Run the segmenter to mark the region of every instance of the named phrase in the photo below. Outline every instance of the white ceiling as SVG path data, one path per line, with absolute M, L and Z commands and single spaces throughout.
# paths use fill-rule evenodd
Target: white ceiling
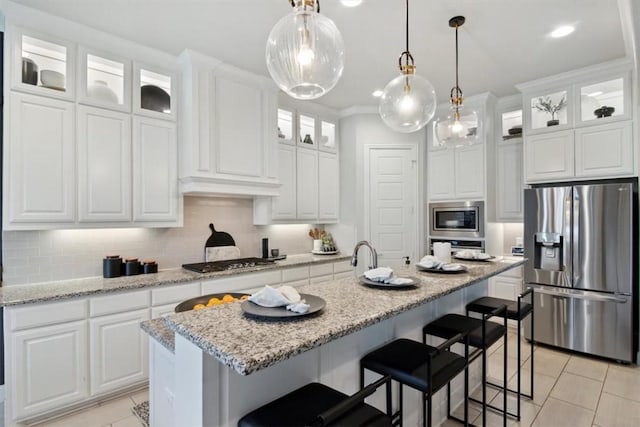
M 431 81 L 436 89 L 439 102 L 445 102 L 454 83 L 454 30 L 447 25 L 450 17 L 461 14 L 468 19 L 459 32 L 460 60 L 460 85 L 466 96 L 488 91 L 500 96 L 517 93 L 514 84 L 626 56 L 617 0 L 410 0 L 410 49 L 415 59 L 419 74 Z M 265 44 L 269 31 L 277 21 L 291 10 L 287 0 L 13 0 L 18 3 L 45 11 L 176 55 L 188 47 L 247 70 L 268 76 L 264 58 Z M 337 0 L 321 0 L 321 12 L 335 22 L 344 37 L 346 48 L 346 59 L 343 77 L 333 91 L 316 101 L 332 108 L 341 109 L 356 105 L 377 105 L 370 92 L 382 87 L 397 74 L 397 58 L 404 49 L 404 0 L 366 0 L 357 8 L 346 8 Z M 563 39 L 551 39 L 548 34 L 556 27 L 565 24 L 575 25 L 576 31 Z

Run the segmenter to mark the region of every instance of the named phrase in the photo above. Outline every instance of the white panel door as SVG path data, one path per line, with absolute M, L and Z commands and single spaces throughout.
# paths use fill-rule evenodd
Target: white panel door
M 455 148 L 455 190 L 456 198 L 480 198 L 484 197 L 485 168 L 484 167 L 484 144 L 476 144 L 469 146 Z
M 405 256 L 409 256 L 412 260 L 416 260 L 416 211 L 417 159 L 416 148 L 404 149 L 371 148 L 368 152 L 369 192 L 368 198 L 369 210 L 370 238 L 379 255 L 379 265 L 395 268 L 401 267 Z
M 610 176 L 632 174 L 634 161 L 633 155 L 632 122 L 626 121 L 597 126 L 580 128 L 575 130 L 575 171 L 577 177 Z
M 228 79 L 216 77 L 215 82 L 215 120 L 214 129 L 215 135 L 216 169 L 217 173 L 248 177 L 263 177 L 264 173 L 263 162 L 264 155 L 263 150 L 264 144 L 262 92 L 259 88 Z
M 318 167 L 319 180 L 318 185 L 318 197 L 319 221 L 338 221 L 339 213 L 339 163 L 337 154 L 323 152 L 319 152 Z
M 454 163 L 454 154 L 453 149 L 443 149 L 428 151 L 428 180 L 429 200 L 448 199 L 455 198 Z
M 94 318 L 90 319 L 91 389 L 91 394 L 95 395 L 115 390 L 144 381 L 148 375 L 148 350 L 147 335 L 140 328 L 140 322 L 150 319 L 150 309 L 139 310 Z
M 133 197 L 134 221 L 177 221 L 178 212 L 177 144 L 175 123 L 156 119 L 141 117 L 134 117 L 133 126 Z
M 497 207 L 497 220 L 523 220 L 523 171 L 522 167 L 523 159 L 522 143 L 508 143 L 510 144 L 499 145 L 497 149 L 497 195 L 496 199 Z
M 297 164 L 296 168 L 297 184 L 297 215 L 298 219 L 303 219 L 316 220 L 318 217 L 318 151 L 314 149 L 305 149 L 301 148 L 297 150 Z
M 5 151 L 8 182 L 9 193 L 8 220 L 13 223 L 69 223 L 75 221 L 75 150 L 74 127 L 74 107 L 73 103 L 24 94 L 11 93 L 11 109 L 9 113 L 10 139 L 4 143 L 9 147 Z
M 11 352 L 11 368 L 14 379 L 8 383 L 13 397 L 13 417 L 23 418 L 56 409 L 72 403 L 82 401 L 88 397 L 87 369 L 88 365 L 87 344 L 87 321 L 78 321 L 22 331 L 11 334 L 11 341 L 5 351 Z
M 87 222 L 106 221 L 131 221 L 131 119 L 129 114 L 88 107 L 79 106 L 77 115 L 78 135 L 78 190 L 79 220 Z
M 279 189 L 279 196 L 273 197 L 272 202 L 272 219 L 296 219 L 296 147 L 292 145 L 278 144 L 278 161 L 279 181 L 281 185 Z
M 560 131 L 556 132 L 530 136 L 525 138 L 525 173 L 526 181 L 541 181 L 553 179 L 561 179 L 574 177 L 574 136 L 573 131 Z

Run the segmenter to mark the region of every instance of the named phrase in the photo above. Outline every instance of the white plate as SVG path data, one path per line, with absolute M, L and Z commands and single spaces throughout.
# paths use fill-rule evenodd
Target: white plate
M 339 253 L 339 251 L 318 251 L 312 250 L 311 253 L 317 255 L 333 255 Z
M 463 273 L 467 271 L 467 267 L 463 266 L 462 265 L 460 269 L 452 270 L 444 270 L 440 268 L 429 268 L 423 267 L 417 264 L 416 265 L 416 270 L 421 271 L 436 273 L 445 274 L 452 274 Z
M 492 260 L 495 259 L 495 256 L 490 256 L 487 258 L 483 258 L 465 257 L 457 255 L 453 255 L 453 258 L 461 260 L 470 261 L 487 262 Z
M 398 285 L 394 284 L 375 281 L 368 279 L 363 275 L 358 277 L 361 284 L 368 286 L 379 288 L 395 289 L 412 288 L 420 284 L 420 279 L 412 276 L 399 276 L 397 277 L 407 278 L 412 280 L 412 282 Z

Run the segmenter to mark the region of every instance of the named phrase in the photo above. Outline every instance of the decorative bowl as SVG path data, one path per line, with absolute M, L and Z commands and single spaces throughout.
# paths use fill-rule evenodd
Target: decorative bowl
M 609 117 L 614 113 L 615 109 L 614 107 L 604 106 L 602 106 L 594 111 L 594 116 L 595 114 L 597 118 Z
M 23 57 L 22 60 L 22 82 L 28 84 L 33 85 L 37 85 L 38 79 L 38 67 L 36 63 L 32 59 Z
M 52 70 L 42 70 L 40 73 L 40 78 L 42 85 L 50 88 L 59 89 L 64 89 L 65 85 L 65 77 L 62 73 Z
M 87 95 L 92 98 L 104 101 L 111 103 L 118 103 L 118 98 L 115 92 L 109 88 L 107 83 L 102 80 L 95 80 L 92 85 L 87 87 Z
M 170 95 L 163 89 L 154 85 L 145 85 L 140 87 L 141 95 L 141 108 L 161 112 L 168 112 L 170 109 Z
M 515 126 L 509 129 L 508 130 L 508 134 L 511 135 L 518 135 L 522 133 L 522 126 Z

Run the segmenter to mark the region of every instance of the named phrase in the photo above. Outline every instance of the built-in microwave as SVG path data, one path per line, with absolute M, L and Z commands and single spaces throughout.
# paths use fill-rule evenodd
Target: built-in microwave
M 463 202 L 449 202 L 433 203 L 429 204 L 429 209 L 430 237 L 468 238 L 484 238 L 484 201 L 465 201 Z

